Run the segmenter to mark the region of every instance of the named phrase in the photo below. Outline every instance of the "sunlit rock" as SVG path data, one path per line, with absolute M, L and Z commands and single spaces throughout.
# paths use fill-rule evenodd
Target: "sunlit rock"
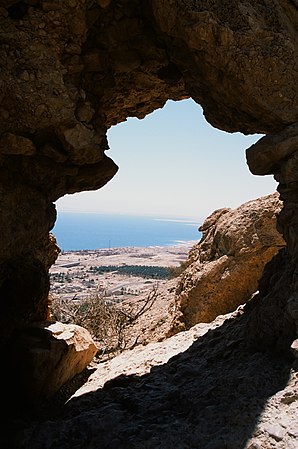
M 63 384 L 72 379 L 77 374 L 83 371 L 92 360 L 97 352 L 97 348 L 88 331 L 80 326 L 69 324 L 65 324 L 58 322 L 41 322 L 39 323 L 34 323 L 20 330 L 13 338 L 9 346 L 10 350 L 9 355 L 11 375 L 8 381 L 8 385 L 13 387 L 14 394 L 18 393 L 20 402 L 24 401 L 28 402 L 28 406 L 33 403 L 53 396 Z
M 182 319 L 188 327 L 200 322 L 210 322 L 218 315 L 233 311 L 241 304 L 245 303 L 258 288 L 258 283 L 265 265 L 286 243 L 276 228 L 276 219 L 282 206 L 278 193 L 270 195 L 248 202 L 235 209 L 221 209 L 216 211 L 208 217 L 200 228 L 202 235 L 200 242 L 193 247 L 186 262 L 187 267 L 179 279 L 176 291 L 176 301 L 182 313 Z

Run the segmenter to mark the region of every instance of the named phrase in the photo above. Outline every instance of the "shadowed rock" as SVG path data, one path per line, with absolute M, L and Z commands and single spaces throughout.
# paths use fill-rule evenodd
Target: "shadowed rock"
M 23 0 L 1 0 L 0 5 L 0 204 L 0 324 L 0 348 L 4 348 L 14 331 L 31 322 L 44 320 L 48 317 L 49 267 L 54 253 L 49 257 L 49 236 L 56 219 L 54 202 L 63 195 L 102 187 L 116 174 L 118 166 L 104 154 L 108 150 L 107 131 L 110 127 L 131 117 L 143 118 L 149 113 L 163 106 L 168 99 L 177 100 L 191 97 L 203 107 L 206 119 L 214 126 L 228 132 L 259 133 L 268 135 L 255 148 L 251 164 L 254 173 L 273 173 L 279 184 L 278 190 L 284 205 L 277 225 L 288 245 L 267 268 L 260 292 L 251 305 L 248 339 L 254 336 L 256 347 L 289 349 L 297 333 L 297 314 L 298 283 L 296 269 L 298 256 L 297 177 L 298 169 L 295 132 L 298 120 L 297 45 L 297 1 L 279 0 L 187 1 L 175 0 L 67 0 L 61 1 Z
M 11 390 L 11 402 L 17 398 L 20 407 L 15 413 L 20 413 L 20 409 L 31 411 L 33 406 L 54 395 L 62 385 L 74 378 L 77 374 L 81 373 L 92 360 L 97 352 L 97 348 L 88 331 L 80 326 L 51 321 L 47 322 L 32 323 L 15 334 L 9 343 L 7 359 L 9 363 L 9 369 L 5 375 L 7 388 Z
M 191 97 L 203 107 L 206 118 L 213 126 L 228 131 L 241 131 L 245 133 L 276 133 L 298 121 L 297 49 L 296 30 L 298 21 L 296 4 L 285 0 L 258 2 L 245 0 L 229 2 L 200 0 L 196 2 L 175 0 L 115 1 L 68 0 L 58 1 L 1 1 L 0 20 L 1 55 L 0 158 L 0 198 L 3 205 L 0 212 L 1 236 L 5 251 L 0 251 L 0 294 L 4 301 L 10 301 L 7 289 L 1 292 L 1 285 L 7 285 L 6 268 L 18 259 L 26 260 L 26 267 L 41 263 L 38 293 L 33 302 L 27 301 L 20 323 L 46 319 L 48 289 L 45 284 L 48 268 L 44 263 L 48 249 L 48 234 L 54 226 L 55 216 L 53 202 L 65 194 L 100 188 L 114 176 L 118 168 L 105 154 L 108 147 L 106 135 L 108 128 L 132 116 L 140 118 L 165 104 L 168 99 L 176 100 Z M 16 280 L 14 301 L 9 309 L 4 308 L 2 338 L 3 344 L 18 320 L 15 311 L 22 308 L 22 283 Z

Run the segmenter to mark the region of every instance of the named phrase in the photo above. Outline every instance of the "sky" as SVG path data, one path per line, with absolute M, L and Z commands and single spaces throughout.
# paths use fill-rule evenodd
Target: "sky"
M 186 219 L 202 221 L 216 209 L 224 207 L 236 208 L 245 202 L 275 192 L 277 184 L 271 176 L 256 176 L 251 174 L 246 163 L 245 150 L 263 136 L 255 135 L 246 136 L 240 133 L 227 133 L 212 127 L 203 116 L 202 108 L 190 99 L 177 102 L 168 101 L 164 107 L 153 112 L 141 120 L 132 118 L 109 129 L 108 134 L 109 149 L 106 153 L 119 167 L 117 174 L 108 184 L 99 190 L 66 195 L 56 202 L 58 212 L 86 212 L 148 216 L 159 218 Z

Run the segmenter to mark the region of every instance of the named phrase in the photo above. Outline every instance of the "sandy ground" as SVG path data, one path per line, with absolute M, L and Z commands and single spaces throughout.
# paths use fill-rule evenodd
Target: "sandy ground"
M 149 247 L 138 247 L 103 249 L 96 250 L 63 252 L 59 256 L 55 264 L 50 268 L 51 280 L 51 293 L 67 299 L 80 299 L 95 293 L 100 293 L 114 301 L 125 300 L 148 293 L 155 286 L 161 288 L 165 285 L 167 281 L 153 278 L 147 278 L 125 275 L 114 272 L 100 274 L 92 271 L 92 267 L 111 266 L 136 265 L 166 267 L 178 267 L 181 263 L 187 259 L 188 253 L 195 242 L 189 242 L 174 246 L 160 247 L 161 246 Z
M 104 249 L 92 251 L 79 251 L 65 252 L 59 255 L 55 265 L 50 269 L 53 318 L 65 322 L 72 321 L 71 314 L 83 301 L 87 301 L 90 308 L 90 301 L 98 301 L 98 298 L 104 299 L 106 303 L 114 305 L 125 313 L 132 317 L 138 316 L 137 320 L 133 318 L 132 323 L 121 332 L 121 347 L 130 348 L 138 344 L 145 345 L 149 343 L 161 341 L 176 332 L 181 325 L 177 317 L 179 313 L 176 307 L 174 294 L 177 278 L 167 279 L 160 279 L 121 274 L 114 271 L 102 273 L 94 272 L 94 267 L 121 266 L 177 267 L 187 259 L 189 251 L 195 242 L 189 242 L 177 245 L 162 247 L 158 246 Z M 109 323 L 110 333 L 108 338 L 101 333 L 92 329 L 85 323 L 76 323 L 87 327 L 98 345 L 99 352 L 104 354 L 117 346 L 119 340 L 118 327 L 113 321 Z M 67 314 L 63 313 L 67 309 Z

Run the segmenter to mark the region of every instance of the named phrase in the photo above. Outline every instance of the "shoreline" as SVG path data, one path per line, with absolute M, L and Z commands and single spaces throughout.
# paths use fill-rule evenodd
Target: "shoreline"
M 138 245 L 126 246 L 104 247 L 92 249 L 61 249 L 60 247 L 61 253 L 59 254 L 74 253 L 88 253 L 104 251 L 120 251 L 124 250 L 126 251 L 144 249 L 144 248 L 149 249 L 165 249 L 188 246 L 190 245 L 192 246 L 199 242 L 200 238 L 199 239 L 193 240 L 181 241 L 174 244 L 160 245 L 148 245 L 142 246 Z
M 190 226 L 189 222 L 183 221 L 159 219 L 159 220 L 146 217 L 136 217 L 116 216 L 112 218 L 108 215 L 100 217 L 97 216 L 89 217 L 85 215 L 76 214 L 76 216 L 57 220 L 53 229 L 52 233 L 55 237 L 59 247 L 64 251 L 79 251 L 91 249 L 124 248 L 130 247 L 173 246 L 186 242 L 199 240 L 202 234 L 198 231 L 199 221 Z
M 178 267 L 186 261 L 190 250 L 197 241 L 190 241 L 175 245 L 167 246 L 133 247 L 105 248 L 94 250 L 64 251 L 60 253 L 55 264 L 50 268 L 51 286 L 51 293 L 65 299 L 82 299 L 99 292 L 104 292 L 105 296 L 115 301 L 130 299 L 136 296 L 146 295 L 152 288 L 158 284 L 158 288 L 163 289 L 170 280 L 125 274 L 116 271 L 105 271 L 101 272 L 100 267 L 141 266 L 145 267 L 170 268 Z

